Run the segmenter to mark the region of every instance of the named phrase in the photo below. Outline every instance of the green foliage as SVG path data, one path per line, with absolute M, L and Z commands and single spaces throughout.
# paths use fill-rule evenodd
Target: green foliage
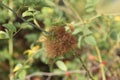
M 120 0 L 9 0 L 1 0 L 0 3 L 0 67 L 0 80 L 7 80 L 7 76 L 9 75 L 10 80 L 24 80 L 29 77 L 29 74 L 33 74 L 31 77 L 35 80 L 34 76 L 35 77 L 39 77 L 41 80 L 45 80 L 49 79 L 45 76 L 52 76 L 52 78 L 52 80 L 62 80 L 60 79 L 69 80 L 88 80 L 88 72 L 85 71 L 83 64 L 85 64 L 93 76 L 94 80 L 99 80 L 99 76 L 103 78 L 105 75 L 102 73 L 101 75 L 102 70 L 100 64 L 103 64 L 106 75 L 111 79 L 115 77 L 119 78 L 119 68 L 120 64 L 119 59 L 119 53 L 118 49 L 120 48 L 120 16 L 115 14 L 120 14 L 119 6 Z M 57 57 L 51 58 L 48 57 L 46 52 L 44 43 L 47 39 L 50 34 L 46 34 L 45 31 L 49 31 L 53 26 L 60 27 L 65 27 L 67 32 L 71 34 L 76 37 L 77 43 L 74 48 L 64 55 L 61 55 Z M 80 58 L 82 58 L 83 62 L 80 61 Z M 5 4 L 6 5 L 2 5 L 2 3 Z M 62 44 L 57 42 L 56 42 L 58 44 Z M 98 67 L 99 69 L 101 71 L 98 71 Z M 53 77 L 51 74 L 55 75 Z M 113 76 L 117 74 L 118 76 Z M 65 42 L 62 43 L 67 43 L 67 41 Z M 61 30 L 61 34 L 63 34 L 62 32 Z M 75 41 L 71 41 L 71 43 L 73 42 Z M 40 72 L 39 74 L 36 72 Z M 8 6 L 9 8 L 5 7 Z M 12 10 L 8 9 L 11 8 Z M 67 37 L 62 37 L 65 38 Z M 59 39 L 62 40 L 64 39 Z M 81 54 L 79 55 L 76 54 Z M 57 49 L 56 50 L 57 53 Z

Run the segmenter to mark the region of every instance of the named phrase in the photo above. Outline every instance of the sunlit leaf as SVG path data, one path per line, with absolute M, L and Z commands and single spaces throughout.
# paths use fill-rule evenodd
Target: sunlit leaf
M 56 64 L 58 68 L 64 71 L 67 71 L 67 68 L 63 61 L 57 61 Z
M 3 31 L 0 31 L 0 39 L 8 39 L 9 38 L 9 34 Z
M 34 54 L 41 48 L 38 46 L 39 45 L 35 46 L 30 49 L 25 51 L 25 52 L 23 53 L 28 54 L 29 57 L 32 57 L 30 56 Z
M 19 63 L 20 64 L 17 64 L 13 70 L 13 72 L 19 71 L 23 66 L 23 65 Z
M 23 12 L 22 17 L 33 16 L 33 13 L 28 11 L 24 11 L 26 12 Z

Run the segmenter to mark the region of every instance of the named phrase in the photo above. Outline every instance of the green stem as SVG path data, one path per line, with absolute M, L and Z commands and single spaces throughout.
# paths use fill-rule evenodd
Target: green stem
M 13 37 L 10 37 L 9 42 L 9 54 L 12 55 L 13 53 Z
M 96 48 L 95 46 L 98 56 L 98 57 L 100 64 L 100 68 L 102 76 L 102 80 L 106 80 L 104 68 L 104 65 L 102 63 L 102 59 L 100 51 L 97 45 Z
M 9 80 L 13 80 L 14 77 L 13 72 L 13 58 L 12 60 L 13 52 L 13 33 L 9 31 L 9 33 L 10 37 L 8 41 L 9 45 L 9 52 L 10 58 L 9 62 L 10 66 L 10 74 L 9 72 L 10 76 L 9 78 L 11 79 Z M 10 18 L 9 21 L 9 23 L 12 23 L 13 20 L 12 19 L 13 14 L 9 9 L 8 14 Z M 9 3 L 8 5 L 12 10 L 14 5 L 13 4 L 13 0 L 9 0 Z
M 50 72 L 52 72 L 53 71 L 53 67 L 54 63 L 59 59 L 57 58 L 55 58 L 50 65 Z
M 12 58 L 13 52 L 13 34 L 11 34 L 9 40 L 8 39 L 9 49 L 9 53 L 11 57 L 9 61 L 10 63 L 10 80 L 13 80 L 13 62 Z
M 50 72 L 54 71 L 53 70 L 54 60 L 50 65 Z

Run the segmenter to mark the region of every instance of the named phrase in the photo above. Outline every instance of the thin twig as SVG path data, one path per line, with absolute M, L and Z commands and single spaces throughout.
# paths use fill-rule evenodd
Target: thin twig
M 83 67 L 86 71 L 89 77 L 93 80 L 94 80 L 93 77 L 90 72 L 87 68 L 84 62 L 80 56 L 77 56 L 79 59 Z
M 17 34 L 23 29 L 21 28 L 19 29 L 14 33 L 13 37 L 17 35 L 15 34 Z
M 37 72 L 33 73 L 29 75 L 25 78 L 27 78 L 27 80 L 30 80 L 31 77 L 36 76 L 58 76 L 65 75 L 67 73 L 65 72 L 57 72 L 59 73 L 55 72 L 57 73 L 53 72 Z M 78 74 L 82 73 L 85 73 L 87 71 L 83 70 L 73 70 L 69 71 L 66 71 L 70 74 L 80 73 Z
M 104 67 L 102 63 L 102 59 L 100 51 L 98 47 L 99 46 L 95 46 L 96 51 L 98 55 L 98 58 L 100 63 L 100 67 L 102 76 L 102 80 L 106 80 L 105 74 Z
M 50 33 L 46 31 L 42 28 L 37 26 L 26 20 L 22 17 L 18 15 L 15 11 L 6 5 L 1 2 L 0 1 L 0 5 L 1 5 L 8 9 L 12 12 L 18 17 L 22 20 L 30 25 L 31 25 L 36 28 L 47 34 L 51 34 Z
M 26 78 L 28 80 L 30 80 L 31 77 L 38 76 L 40 77 L 45 76 L 61 76 L 66 74 L 66 72 L 34 72 L 34 73 L 27 75 Z M 67 71 L 67 73 L 72 74 L 86 74 L 87 73 L 86 70 L 69 70 L 71 71 Z M 92 70 L 97 69 L 101 66 L 99 65 L 95 67 L 91 67 L 93 68 L 90 70 L 94 71 Z

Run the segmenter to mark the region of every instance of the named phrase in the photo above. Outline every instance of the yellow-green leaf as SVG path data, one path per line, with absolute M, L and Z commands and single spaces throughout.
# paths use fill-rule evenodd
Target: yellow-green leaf
M 17 64 L 13 70 L 13 72 L 19 71 L 23 66 L 22 64 Z
M 5 31 L 0 31 L 0 39 L 8 39 L 9 37 L 8 33 L 4 32 Z
M 28 11 L 24 11 L 26 12 L 23 12 L 22 17 L 33 16 L 33 13 Z

